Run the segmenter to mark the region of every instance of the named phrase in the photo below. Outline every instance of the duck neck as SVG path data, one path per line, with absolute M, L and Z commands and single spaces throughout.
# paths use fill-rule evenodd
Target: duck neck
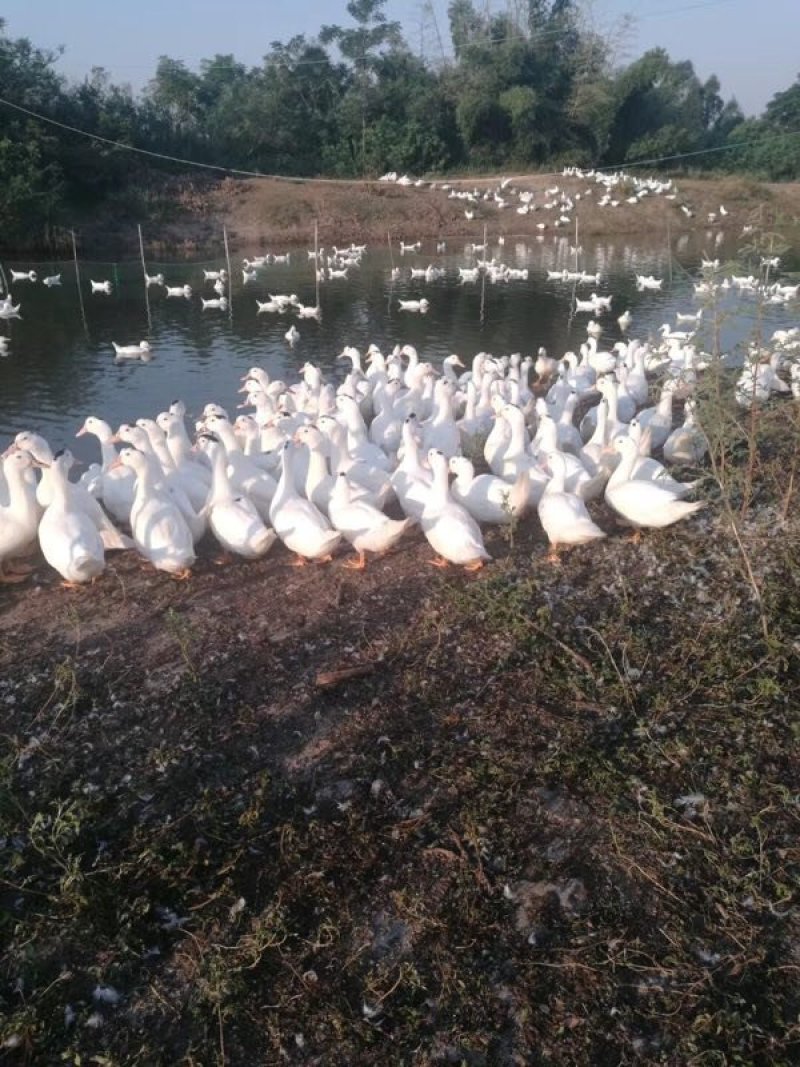
M 50 467 L 43 471 L 43 475 L 48 475 L 48 489 L 50 497 L 50 506 L 58 508 L 62 510 L 66 510 L 68 503 L 69 482 L 67 473 L 57 464 L 52 464 Z
M 435 463 L 433 466 L 433 477 L 430 491 L 432 502 L 438 507 L 442 507 L 447 503 L 449 494 L 448 468 L 446 463 Z
M 465 414 L 465 419 L 470 420 L 474 419 L 476 415 L 477 393 L 474 383 L 470 380 L 467 387 L 467 398 Z
M 227 456 L 225 448 L 218 444 L 209 449 L 212 468 L 212 477 L 211 490 L 209 498 L 209 504 L 214 505 L 233 499 L 234 495 L 230 482 L 227 469 Z
M 100 445 L 101 451 L 102 465 L 104 472 L 107 472 L 110 466 L 117 461 L 118 455 L 115 447 L 111 439 L 112 435 L 109 429 L 108 435 L 97 435 Z
M 8 488 L 8 509 L 19 515 L 29 517 L 36 512 L 36 491 L 35 484 L 30 483 L 27 478 L 27 472 L 17 467 L 11 467 L 4 471 Z
M 613 423 L 618 421 L 617 409 L 618 403 L 618 387 L 615 379 L 607 379 L 606 387 L 603 393 L 607 402 L 608 408 L 608 414 L 607 412 L 608 421 Z
M 190 442 L 185 427 L 181 421 L 176 421 L 170 425 L 167 435 L 167 446 L 171 454 L 174 466 L 179 467 L 193 461 Z
M 347 436 L 342 426 L 338 424 L 333 428 L 329 438 L 330 446 L 330 467 L 333 474 L 337 474 L 342 470 L 347 471 L 352 466 L 353 460 L 348 447 Z
M 156 433 L 152 434 L 148 433 L 148 437 L 153 451 L 157 459 L 165 474 L 177 470 L 176 465 L 171 452 L 168 447 L 164 436 Z
M 513 409 L 515 413 L 509 418 L 507 414 L 504 416 L 510 428 L 510 437 L 509 442 L 508 455 L 522 454 L 525 450 L 524 420 L 521 412 Z
M 638 457 L 636 448 L 623 451 L 620 460 L 609 480 L 608 485 L 611 488 L 630 480 Z
M 595 446 L 604 447 L 606 440 L 606 435 L 608 419 L 608 406 L 604 399 L 600 401 L 597 413 L 597 419 L 594 431 L 588 444 Z
M 136 473 L 135 493 L 137 498 L 144 500 L 163 490 L 163 483 L 160 476 L 161 472 L 156 460 L 153 456 L 145 453 L 145 461 Z
M 230 424 L 224 420 L 216 420 L 214 427 L 214 432 L 216 432 L 223 444 L 225 453 L 241 451 L 241 447 L 237 437 Z
M 308 464 L 306 484 L 315 486 L 327 478 L 329 474 L 327 458 L 319 445 L 307 445 L 308 455 Z
M 551 468 L 552 474 L 546 488 L 547 493 L 565 493 L 565 465 L 559 456 L 552 456 L 554 462 L 551 463 Z

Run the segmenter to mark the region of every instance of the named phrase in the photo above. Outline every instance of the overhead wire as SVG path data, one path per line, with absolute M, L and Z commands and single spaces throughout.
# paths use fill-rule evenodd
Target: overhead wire
M 220 173 L 270 180 L 309 184 L 358 185 L 373 185 L 380 179 L 342 179 L 273 174 L 193 160 L 130 145 L 62 122 L 0 97 L 0 104 L 25 114 L 34 119 L 78 135 L 124 150 L 172 163 L 209 170 Z M 595 172 L 611 172 L 643 166 L 653 166 L 669 162 L 766 144 L 800 134 L 800 129 L 779 132 L 760 138 L 702 149 L 588 168 Z M 511 176 L 512 180 L 551 178 L 562 177 L 563 170 Z M 461 178 L 443 178 L 435 180 L 454 184 L 475 183 L 476 177 Z

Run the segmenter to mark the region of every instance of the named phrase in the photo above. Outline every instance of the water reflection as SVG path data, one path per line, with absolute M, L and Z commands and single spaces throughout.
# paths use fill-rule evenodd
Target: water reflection
M 162 287 L 149 288 L 149 317 L 140 262 L 111 264 L 81 263 L 85 326 L 72 261 L 34 265 L 40 275 L 62 273 L 62 287 L 22 284 L 12 285 L 13 299 L 22 301 L 22 320 L 2 323 L 0 331 L 10 338 L 10 356 L 0 361 L 0 442 L 22 429 L 39 429 L 58 447 L 68 443 L 87 459 L 93 448 L 72 438 L 86 415 L 93 412 L 115 425 L 143 414 L 155 414 L 180 396 L 195 413 L 211 398 L 234 410 L 239 377 L 253 364 L 265 366 L 271 375 L 294 380 L 299 366 L 308 358 L 338 378 L 344 373 L 336 357 L 346 343 L 364 349 L 373 340 L 386 350 L 396 343 L 411 343 L 435 363 L 455 351 L 467 362 L 478 351 L 532 353 L 541 345 L 556 356 L 584 341 L 588 314 L 571 315 L 574 294 L 614 293 L 613 311 L 602 320 L 608 345 L 622 336 L 615 318 L 629 308 L 633 317 L 631 336 L 646 337 L 666 322 L 673 324 L 675 311 L 696 309 L 691 276 L 714 243 L 701 234 L 676 238 L 671 255 L 666 241 L 580 240 L 579 269 L 603 275 L 599 285 L 578 286 L 547 278 L 547 270 L 575 270 L 574 236 L 508 239 L 503 246 L 491 239 L 484 254 L 451 240 L 445 253 L 437 255 L 435 240 L 425 243 L 419 253 L 393 257 L 402 277 L 391 283 L 389 248 L 369 249 L 360 268 L 351 268 L 347 279 L 327 281 L 321 286 L 322 321 L 297 320 L 295 316 L 257 313 L 256 300 L 267 300 L 270 293 L 295 293 L 304 305 L 315 301 L 314 267 L 304 248 L 295 250 L 290 264 L 269 266 L 254 283 L 244 285 L 236 256 L 230 312 L 200 308 L 200 295 L 213 296 L 211 285 L 203 282 L 202 266 L 224 267 L 224 256 L 214 263 L 147 264 L 149 273 L 163 272 L 167 286 L 192 285 L 192 299 L 167 298 Z M 529 271 L 528 280 L 493 284 L 486 279 L 460 284 L 457 267 L 474 265 L 485 256 Z M 752 325 L 753 302 L 735 291 L 725 298 L 733 314 L 725 319 L 722 341 L 726 347 L 746 336 Z M 129 344 L 148 339 L 155 355 L 151 363 L 115 363 L 112 343 Z M 431 263 L 446 267 L 446 276 L 430 283 L 409 277 L 411 266 L 424 267 Z M 664 289 L 656 292 L 637 292 L 634 274 L 652 274 L 665 278 Z M 427 316 L 401 312 L 397 301 L 425 297 L 431 302 Z M 789 309 L 768 308 L 766 329 L 793 324 Z M 91 294 L 89 280 L 112 280 L 112 295 Z M 283 337 L 292 321 L 300 329 L 300 342 L 291 350 Z M 723 260 L 736 252 L 733 243 L 713 251 Z

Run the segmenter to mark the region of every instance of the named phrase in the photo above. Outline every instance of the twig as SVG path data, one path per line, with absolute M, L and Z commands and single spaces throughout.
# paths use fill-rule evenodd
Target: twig
M 363 677 L 371 673 L 382 661 L 378 660 L 373 662 L 358 665 L 351 667 L 319 672 L 315 679 L 315 685 L 319 688 L 329 688 L 351 679 Z

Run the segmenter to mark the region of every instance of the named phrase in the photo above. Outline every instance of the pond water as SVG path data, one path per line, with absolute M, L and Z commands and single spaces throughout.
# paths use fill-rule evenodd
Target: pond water
M 457 268 L 476 262 L 463 241 L 449 241 L 446 254 L 435 254 L 435 241 L 425 242 L 418 254 L 393 257 L 403 276 L 392 285 L 388 248 L 367 249 L 360 268 L 350 268 L 349 278 L 321 284 L 322 322 L 257 312 L 256 299 L 266 300 L 268 293 L 295 293 L 304 304 L 315 303 L 313 268 L 304 248 L 294 250 L 289 265 L 269 265 L 253 284 L 242 284 L 241 253 L 235 257 L 231 312 L 201 308 L 199 296 L 215 296 L 201 269 L 224 267 L 224 257 L 215 262 L 148 263 L 148 273 L 163 272 L 168 285 L 191 284 L 192 299 L 166 298 L 163 288 L 150 287 L 147 307 L 140 263 L 81 263 L 83 308 L 79 299 L 74 263 L 4 263 L 5 270 L 35 268 L 40 278 L 61 272 L 62 286 L 49 289 L 38 283 L 17 282 L 10 286 L 15 303 L 21 302 L 21 319 L 0 323 L 0 332 L 10 340 L 8 357 L 0 360 L 0 448 L 21 429 L 34 429 L 48 437 L 53 447 L 70 446 L 81 459 L 96 459 L 94 439 L 75 441 L 74 434 L 89 413 L 114 425 L 163 410 L 179 396 L 195 414 L 209 399 L 235 409 L 240 376 L 253 364 L 263 365 L 271 375 L 294 381 L 305 359 L 320 364 L 329 376 L 343 377 L 346 361 L 335 361 L 345 343 L 364 349 L 373 341 L 386 352 L 396 343 L 410 343 L 435 364 L 454 351 L 467 363 L 480 349 L 499 355 L 515 352 L 534 353 L 541 344 L 556 356 L 586 340 L 587 313 L 571 317 L 573 285 L 547 279 L 547 271 L 574 267 L 575 257 L 567 237 L 556 239 L 507 239 L 504 248 L 490 242 L 488 254 L 529 272 L 528 279 L 502 284 L 459 284 Z M 675 312 L 696 309 L 692 285 L 704 250 L 723 258 L 735 250 L 702 234 L 673 241 L 672 256 L 663 245 L 608 239 L 584 244 L 579 267 L 603 275 L 599 286 L 579 286 L 578 296 L 613 293 L 613 311 L 601 320 L 607 332 L 602 343 L 611 344 L 622 336 L 615 318 L 626 308 L 634 315 L 630 336 L 645 337 L 665 322 L 675 325 Z M 754 302 L 733 292 L 727 299 L 734 314 L 726 317 L 722 343 L 727 348 L 748 335 L 753 325 Z M 115 363 L 112 341 L 128 345 L 145 339 L 152 345 L 153 361 Z M 410 266 L 445 266 L 447 275 L 439 281 L 409 280 Z M 766 331 L 794 324 L 791 308 L 769 308 Z M 425 296 L 431 304 L 426 316 L 399 311 L 398 300 Z M 664 277 L 663 291 L 636 292 L 636 273 Z M 90 279 L 111 279 L 111 296 L 90 293 Z M 294 321 L 301 338 L 291 349 L 283 336 Z

